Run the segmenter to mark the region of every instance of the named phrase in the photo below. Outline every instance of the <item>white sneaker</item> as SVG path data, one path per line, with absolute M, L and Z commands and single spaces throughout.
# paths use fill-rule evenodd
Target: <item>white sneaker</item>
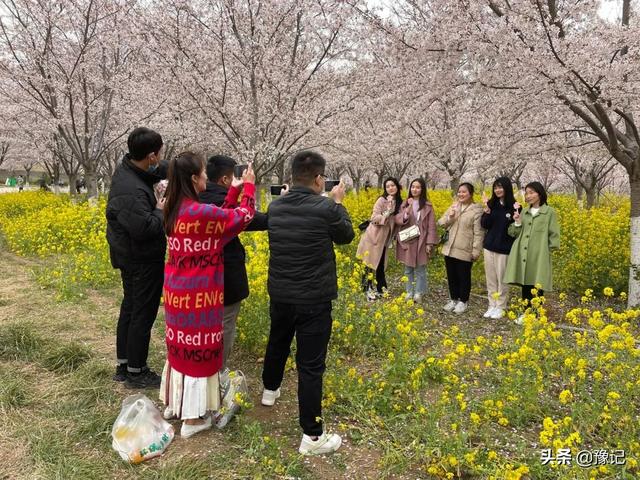
M 341 446 L 342 440 L 338 434 L 328 434 L 324 433 L 314 441 L 310 436 L 303 434 L 302 440 L 299 448 L 299 452 L 304 455 L 317 454 L 322 454 L 334 452 Z
M 368 289 L 366 296 L 368 301 L 375 301 L 377 298 L 376 292 L 374 290 L 370 289 L 369 291 Z
M 192 425 L 187 424 L 183 421 L 181 429 L 181 438 L 188 438 L 200 432 L 211 428 L 212 424 L 212 418 L 210 414 L 202 424 Z
M 514 320 L 515 324 L 519 325 L 523 325 L 524 323 L 524 314 L 521 315 Z
M 448 312 L 452 312 L 456 306 L 458 302 L 454 300 L 451 300 L 443 306 L 443 310 Z
M 453 310 L 454 313 L 459 314 L 464 313 L 467 309 L 467 303 L 465 302 L 459 301 L 455 306 Z
M 416 303 L 420 302 L 422 299 L 422 295 L 420 294 L 415 294 L 413 297 L 413 301 Z
M 408 301 L 413 299 L 413 294 L 411 293 L 406 293 L 405 296 L 405 300 Z
M 496 309 L 495 307 L 490 307 L 483 315 L 484 318 L 492 318 L 492 315 L 495 313 Z
M 262 395 L 261 404 L 265 406 L 274 406 L 276 399 L 280 397 L 281 393 L 280 387 L 274 391 L 265 388 Z
M 494 319 L 498 319 L 502 318 L 505 314 L 504 310 L 499 308 L 495 308 L 490 318 Z
M 165 420 L 169 420 L 175 418 L 176 418 L 176 414 L 174 412 L 171 408 L 167 406 L 164 410 L 162 415 Z

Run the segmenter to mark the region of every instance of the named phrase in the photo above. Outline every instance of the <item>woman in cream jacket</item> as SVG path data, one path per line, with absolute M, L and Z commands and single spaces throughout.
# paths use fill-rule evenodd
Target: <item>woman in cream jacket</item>
M 448 238 L 443 247 L 450 297 L 450 301 L 443 307 L 445 311 L 461 314 L 466 311 L 471 289 L 471 270 L 473 263 L 480 257 L 484 235 L 480 222 L 483 210 L 482 206 L 473 202 L 474 186 L 468 183 L 462 183 L 457 190 L 457 200 L 437 222 L 448 230 Z

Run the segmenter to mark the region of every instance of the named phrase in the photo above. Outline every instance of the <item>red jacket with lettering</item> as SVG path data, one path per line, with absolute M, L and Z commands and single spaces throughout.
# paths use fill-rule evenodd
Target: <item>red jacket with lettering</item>
M 187 199 L 182 202 L 172 234 L 167 239 L 169 254 L 164 273 L 164 301 L 167 353 L 170 366 L 177 371 L 193 377 L 210 377 L 220 370 L 223 358 L 223 281 L 224 275 L 223 246 L 244 230 L 255 214 L 254 185 L 248 183 L 243 186 L 243 194 L 241 204 L 236 207 L 241 189 L 230 187 L 223 208 Z

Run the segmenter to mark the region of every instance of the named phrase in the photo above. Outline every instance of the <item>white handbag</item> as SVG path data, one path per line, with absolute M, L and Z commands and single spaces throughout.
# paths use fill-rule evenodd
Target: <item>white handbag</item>
M 420 231 L 417 225 L 412 226 L 399 231 L 398 235 L 401 242 L 406 242 L 416 238 L 420 236 Z

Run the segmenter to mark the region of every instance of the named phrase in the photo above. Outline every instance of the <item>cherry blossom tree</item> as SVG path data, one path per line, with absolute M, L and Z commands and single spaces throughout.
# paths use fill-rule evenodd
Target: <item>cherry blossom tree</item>
M 135 2 L 131 0 L 71 0 L 44 2 L 37 0 L 1 0 L 3 14 L 0 20 L 0 48 L 1 52 L 0 73 L 10 86 L 1 92 L 5 100 L 21 106 L 38 117 L 36 127 L 54 137 L 53 144 L 59 158 L 66 158 L 66 152 L 81 166 L 90 195 L 96 194 L 96 179 L 102 157 L 112 144 L 124 136 L 130 127 L 146 120 L 162 101 L 142 94 L 140 86 L 144 84 L 144 65 L 135 21 L 131 22 Z M 74 167 L 65 170 L 71 181 L 76 171 Z M 141 111 L 142 98 L 147 102 Z M 64 143 L 64 152 L 59 148 Z
M 209 142 L 244 163 L 252 160 L 259 180 L 272 174 L 283 175 L 282 163 L 301 148 L 318 147 L 324 144 L 322 132 L 327 124 L 338 121 L 341 114 L 349 110 L 355 100 L 349 93 L 349 65 L 352 60 L 353 21 L 350 17 L 350 7 L 343 2 L 330 0 L 307 2 L 299 0 L 284 0 L 279 2 L 193 1 L 164 0 L 157 3 L 148 17 L 148 28 L 150 44 L 158 63 L 166 75 L 162 79 L 172 88 L 172 109 L 181 114 L 193 114 L 198 128 L 209 133 Z

